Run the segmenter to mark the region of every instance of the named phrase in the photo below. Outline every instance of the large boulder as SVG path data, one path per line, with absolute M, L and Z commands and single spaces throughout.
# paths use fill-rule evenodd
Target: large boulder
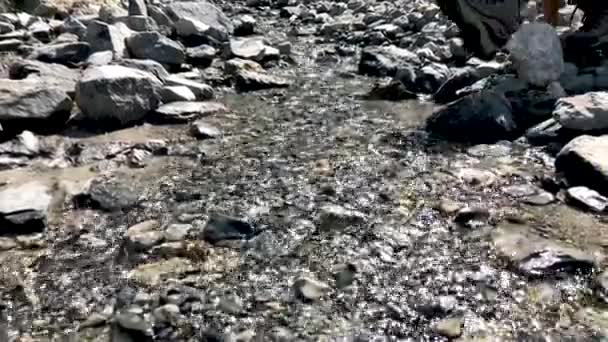
M 511 54 L 510 56 L 513 61 L 519 77 L 536 86 L 546 86 L 559 79 L 564 69 L 564 61 L 562 47 L 558 34 L 552 26 L 545 23 L 529 23 L 521 26 L 508 43 L 507 47 Z
M 66 91 L 59 88 L 55 87 L 53 83 L 38 79 L 28 79 L 20 80 L 0 79 L 0 123 L 3 125 L 8 124 L 12 121 L 31 120 L 48 120 L 60 114 L 69 114 L 72 107 L 72 100 Z
M 571 186 L 582 185 L 598 191 L 604 195 L 608 195 L 608 153 L 608 135 L 596 137 L 584 135 L 576 138 L 569 142 L 559 153 L 556 158 L 555 163 L 556 170 L 564 175 Z
M 75 95 L 75 86 L 80 77 L 80 73 L 78 69 L 69 68 L 63 65 L 54 63 L 48 63 L 32 60 L 17 60 L 9 66 L 9 77 L 15 80 L 26 79 L 45 84 L 49 86 L 58 88 L 68 94 L 73 98 Z
M 175 28 L 178 34 L 183 37 L 188 37 L 192 36 L 206 38 L 210 38 L 217 41 L 227 41 L 230 34 L 234 33 L 234 28 L 229 18 L 216 6 L 210 2 L 205 0 L 199 1 L 177 1 L 170 3 L 167 7 L 167 14 L 174 22 Z
M 563 98 L 559 100 L 553 113 L 556 120 L 563 126 L 570 129 L 582 131 L 602 130 L 608 128 L 608 92 L 590 92 L 585 94 Z
M 162 64 L 173 65 L 181 65 L 185 60 L 185 52 L 184 48 L 181 44 L 166 37 L 157 32 L 140 32 L 133 35 L 125 40 L 129 50 L 132 55 L 137 58 L 154 60 Z
M 374 76 L 396 76 L 400 71 L 411 68 L 412 66 L 420 63 L 419 57 L 411 51 L 391 45 L 390 46 L 374 47 L 365 48 L 362 52 L 358 68 L 360 74 Z
M 503 95 L 497 92 L 486 90 L 471 94 L 444 107 L 433 114 L 427 121 L 426 130 L 450 140 L 477 143 L 493 143 L 501 140 L 513 138 L 518 127 L 513 118 L 511 105 Z
M 159 105 L 162 83 L 154 76 L 146 72 L 117 65 L 106 65 L 87 69 L 77 86 L 76 93 L 76 101 L 86 119 L 116 121 L 122 124 L 142 119 Z

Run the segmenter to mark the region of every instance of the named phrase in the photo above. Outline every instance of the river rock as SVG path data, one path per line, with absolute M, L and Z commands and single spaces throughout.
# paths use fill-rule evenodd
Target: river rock
M 608 198 L 601 195 L 597 192 L 586 187 L 582 186 L 578 186 L 569 188 L 566 193 L 569 200 L 588 209 L 592 211 L 599 212 L 603 212 L 608 205 Z
M 597 264 L 596 256 L 582 250 L 547 239 L 541 237 L 533 233 L 526 227 L 515 225 L 506 225 L 497 229 L 493 234 L 493 241 L 498 254 L 508 260 L 518 271 L 527 276 L 533 277 L 550 276 L 560 273 L 573 273 L 581 271 L 588 272 L 592 270 Z
M 181 44 L 166 37 L 157 32 L 142 32 L 134 34 L 130 37 L 126 39 L 126 43 L 129 50 L 132 55 L 137 58 L 154 60 L 162 64 L 173 65 L 181 65 L 185 60 L 185 49 Z
M 278 59 L 280 55 L 279 51 L 275 48 L 269 46 L 265 43 L 263 38 L 255 37 L 250 38 L 231 39 L 229 45 L 229 52 L 230 56 L 244 59 L 248 59 L 260 62 L 273 59 Z
M 253 91 L 272 88 L 286 88 L 290 86 L 291 82 L 284 78 L 274 75 L 270 75 L 264 72 L 260 72 L 245 70 L 239 70 L 234 76 L 235 87 L 240 91 Z
M 0 80 L 0 121 L 3 125 L 13 120 L 44 119 L 50 119 L 56 116 L 58 120 L 62 119 L 58 115 L 69 114 L 72 108 L 72 100 L 67 92 L 60 88 L 56 87 L 53 80 L 46 82 L 42 79 L 32 79 L 15 80 L 5 79 Z
M 157 77 L 160 81 L 164 82 L 170 75 L 163 65 L 155 61 L 147 59 L 121 59 L 113 64 L 124 66 L 130 68 L 136 69 L 150 73 Z
M 128 5 L 128 12 L 129 16 L 147 16 L 148 14 L 145 0 L 129 0 Z
M 560 124 L 564 127 L 575 130 L 582 131 L 600 130 L 608 128 L 608 92 L 591 92 L 580 95 L 570 97 L 562 98 L 558 101 L 555 109 L 552 114 Z
M 56 44 L 43 46 L 34 50 L 30 56 L 31 59 L 35 59 L 49 63 L 70 64 L 79 63 L 85 61 L 90 54 L 91 49 L 89 44 L 84 42 L 70 42 L 66 43 Z
M 215 214 L 210 217 L 202 233 L 202 237 L 209 243 L 214 244 L 229 240 L 246 240 L 252 237 L 254 233 L 254 229 L 251 224 L 240 219 L 222 215 Z
M 199 102 L 187 101 L 181 101 L 177 102 L 173 102 L 162 105 L 156 111 L 156 116 L 161 120 L 165 122 L 185 122 L 197 119 L 203 117 L 219 113 L 223 113 L 227 111 L 226 107 L 222 103 L 203 101 Z
M 564 68 L 564 63 L 562 47 L 558 34 L 551 25 L 544 23 L 529 23 L 521 26 L 506 45 L 511 54 L 510 56 L 513 61 L 519 77 L 536 86 L 546 86 L 555 81 L 559 80 Z
M 76 101 L 86 118 L 96 120 L 108 119 L 117 121 L 123 124 L 141 119 L 157 107 L 160 101 L 160 91 L 162 84 L 151 74 L 138 70 L 115 65 L 107 65 L 87 69 L 77 86 L 76 95 Z
M 512 107 L 505 97 L 495 91 L 482 91 L 467 96 L 450 104 L 434 113 L 427 121 L 426 127 L 428 131 L 454 141 L 464 141 L 476 143 L 492 143 L 502 140 L 512 138 L 517 129 L 512 112 Z
M 170 3 L 167 7 L 167 14 L 173 21 L 178 35 L 185 37 L 207 37 L 219 41 L 227 41 L 229 36 L 234 30 L 233 26 L 230 20 L 217 6 L 206 0 L 191 2 L 182 1 Z
M 9 66 L 9 77 L 16 80 L 25 79 L 52 87 L 58 88 L 73 97 L 75 96 L 75 87 L 80 77 L 80 72 L 76 69 L 69 68 L 63 65 L 54 63 L 48 63 L 32 60 L 17 60 Z
M 559 153 L 556 158 L 555 163 L 556 170 L 564 175 L 567 179 L 570 185 L 575 186 L 579 185 L 586 186 L 599 192 L 604 195 L 608 194 L 608 154 L 605 153 L 608 149 L 608 135 L 598 136 L 599 137 L 584 135 L 576 138 L 569 142 Z
M 330 289 L 329 285 L 312 278 L 307 277 L 303 277 L 296 280 L 293 285 L 293 288 L 296 296 L 301 299 L 307 301 L 314 301 L 318 300 L 328 293 Z
M 151 220 L 147 221 L 141 222 L 127 229 L 126 236 L 129 243 L 130 248 L 136 251 L 142 250 L 146 250 L 150 248 L 159 243 L 163 239 L 162 233 L 160 230 L 160 223 L 155 220 Z
M 46 227 L 47 221 L 47 216 L 52 200 L 51 189 L 47 186 L 38 182 L 32 182 L 21 185 L 13 186 L 0 190 L 0 235 L 13 234 L 26 234 L 43 231 Z
M 196 96 L 188 87 L 182 86 L 167 86 L 162 89 L 161 94 L 161 101 L 166 104 L 167 103 L 179 101 L 196 101 Z
M 214 91 L 212 87 L 206 84 L 184 78 L 177 75 L 171 75 L 164 80 L 168 86 L 184 86 L 190 89 L 195 95 L 197 100 L 208 100 L 214 98 Z
M 362 51 L 358 69 L 360 74 L 374 76 L 394 76 L 404 69 L 408 69 L 415 65 L 420 63 L 419 57 L 411 51 L 391 45 L 390 46 L 376 47 L 370 47 L 366 48 Z
M 115 58 L 122 58 L 127 57 L 127 50 L 125 40 L 130 34 L 130 30 L 125 25 L 121 23 L 114 25 L 110 25 L 100 21 L 92 21 L 87 27 L 87 31 L 84 40 L 90 44 L 92 52 L 96 52 L 108 50 L 113 51 Z

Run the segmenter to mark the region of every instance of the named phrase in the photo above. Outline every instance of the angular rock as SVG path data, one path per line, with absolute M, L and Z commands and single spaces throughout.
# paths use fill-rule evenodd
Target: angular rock
M 0 40 L 0 52 L 6 52 L 17 51 L 22 47 L 24 43 L 22 40 L 18 39 L 8 39 L 6 40 Z
M 584 131 L 600 130 L 608 128 L 608 92 L 590 92 L 585 94 L 558 99 L 553 115 L 562 126 L 573 130 Z
M 234 76 L 234 80 L 237 90 L 242 91 L 253 91 L 274 88 L 288 88 L 292 83 L 288 80 L 278 76 L 269 75 L 265 73 L 245 70 L 239 70 Z
M 156 117 L 164 122 L 186 122 L 207 116 L 219 113 L 223 113 L 227 111 L 226 107 L 223 104 L 215 102 L 201 102 L 181 101 L 179 102 L 173 102 L 160 106 L 156 111 Z
M 233 33 L 234 29 L 230 20 L 217 6 L 206 0 L 192 2 L 172 2 L 167 7 L 167 14 L 175 23 L 175 27 L 178 35 L 185 37 L 193 36 L 202 37 L 208 37 L 218 41 L 227 41 L 229 35 Z
M 603 212 L 608 205 L 608 198 L 601 195 L 597 192 L 586 187 L 582 186 L 578 186 L 569 188 L 566 193 L 569 200 L 590 210 L 596 212 Z
M 204 240 L 212 244 L 217 244 L 223 241 L 232 240 L 246 240 L 251 238 L 255 232 L 253 226 L 247 222 L 238 219 L 222 215 L 213 214 L 209 219 L 202 233 L 202 236 Z
M 166 104 L 167 103 L 181 101 L 196 101 L 196 96 L 188 87 L 182 86 L 166 86 L 161 91 L 161 101 Z
M 84 39 L 91 47 L 92 52 L 106 51 L 107 50 L 113 51 L 115 58 L 122 58 L 127 57 L 127 50 L 125 40 L 130 34 L 130 30 L 125 26 L 123 27 L 119 26 L 125 24 L 119 23 L 116 25 L 112 25 L 99 21 L 92 21 L 87 27 L 86 35 Z
M 126 39 L 126 43 L 129 50 L 132 55 L 137 58 L 154 60 L 162 64 L 173 65 L 181 65 L 185 60 L 185 52 L 184 48 L 181 44 L 166 37 L 157 32 L 140 32 L 132 35 Z
M 187 237 L 189 233 L 192 229 L 192 225 L 188 224 L 171 224 L 164 230 L 163 236 L 166 241 L 183 241 Z
M 586 186 L 599 192 L 604 195 L 608 195 L 608 154 L 605 153 L 608 149 L 608 135 L 596 137 L 584 135 L 576 138 L 569 142 L 559 153 L 556 158 L 555 163 L 556 170 L 564 175 L 571 186 Z
M 523 274 L 530 277 L 543 277 L 552 276 L 559 273 L 565 273 L 588 272 L 597 266 L 597 261 L 595 256 L 584 251 L 543 238 L 533 233 L 526 227 L 515 225 L 508 225 L 497 229 L 493 234 L 493 241 L 498 254 L 502 257 L 506 258 L 512 265 L 516 269 Z
M 33 79 L 15 80 L 6 79 L 0 80 L 0 122 L 7 125 L 10 121 L 17 120 L 44 119 L 46 120 L 56 118 L 58 123 L 67 117 L 72 108 L 72 100 L 67 92 L 59 88 L 55 87 L 53 83 L 41 82 L 41 79 Z
M 263 38 L 254 37 L 252 38 L 248 38 L 232 39 L 228 45 L 229 49 L 229 53 L 231 57 L 234 57 L 253 60 L 259 62 L 270 60 L 275 60 L 280 57 L 280 53 L 276 48 L 266 45 Z
M 96 52 L 90 55 L 86 62 L 89 65 L 97 66 L 106 65 L 111 63 L 113 59 L 113 55 L 112 51 L 102 51 L 100 52 Z
M 190 48 L 186 49 L 186 58 L 188 63 L 205 68 L 211 65 L 213 60 L 217 54 L 217 50 L 211 46 L 204 44 L 194 48 Z
M 420 63 L 419 57 L 415 54 L 405 49 L 399 48 L 393 45 L 382 47 L 371 47 L 365 48 L 362 52 L 358 68 L 360 74 L 374 76 L 395 76 L 400 70 L 411 68 L 412 66 Z
M 248 15 L 244 15 L 234 21 L 234 34 L 237 36 L 245 36 L 254 34 L 255 31 L 256 21 L 252 16 Z
M 491 143 L 512 138 L 517 129 L 512 112 L 512 107 L 505 97 L 493 91 L 482 91 L 467 96 L 450 104 L 436 112 L 427 120 L 426 130 L 444 137 L 450 140 L 477 143 Z
M 508 43 L 507 47 L 510 53 L 519 77 L 536 86 L 546 86 L 553 82 L 558 80 L 564 69 L 564 58 L 561 43 L 558 35 L 554 28 L 550 25 L 545 23 L 529 23 L 521 26 Z
M 0 235 L 27 234 L 41 232 L 46 228 L 48 211 L 49 211 L 52 199 L 51 190 L 48 186 L 38 182 L 30 182 L 22 185 L 12 186 L 0 190 Z
M 75 87 L 80 77 L 80 73 L 79 70 L 70 68 L 60 64 L 50 63 L 44 63 L 39 61 L 29 60 L 19 60 L 10 65 L 9 72 L 9 77 L 12 79 L 24 79 L 43 84 L 49 87 L 55 87 L 67 93 L 71 97 L 75 97 Z
M 132 30 L 137 32 L 154 31 L 159 31 L 160 29 L 156 23 L 152 18 L 145 16 L 140 15 L 136 16 L 129 16 L 123 20 L 127 27 Z
M 163 84 L 150 74 L 139 70 L 113 65 L 106 65 L 87 69 L 77 86 L 76 95 L 76 102 L 87 119 L 98 120 L 107 119 L 117 121 L 123 124 L 141 119 L 157 107 L 160 101 L 160 90 Z
M 214 92 L 212 87 L 206 84 L 194 81 L 181 77 L 177 75 L 171 75 L 165 79 L 166 84 L 170 86 L 184 86 L 190 89 L 195 95 L 197 100 L 208 100 L 214 98 Z
M 221 130 L 216 127 L 209 124 L 201 120 L 196 120 L 198 121 L 193 122 L 190 128 L 190 131 L 192 135 L 199 139 L 207 139 L 214 138 L 218 137 L 222 135 Z
M 49 63 L 70 64 L 77 64 L 86 60 L 89 56 L 91 52 L 91 48 L 89 44 L 84 42 L 70 42 L 66 43 L 43 46 L 34 50 L 31 54 L 29 58 L 38 60 Z
M 119 180 L 106 180 L 102 178 L 98 178 L 91 181 L 89 188 L 83 194 L 79 195 L 83 203 L 89 202 L 90 206 L 107 211 L 118 211 L 131 208 L 135 206 L 139 203 L 139 192 L 126 182 L 123 182 Z
M 86 36 L 87 30 L 87 26 L 83 22 L 72 16 L 68 16 L 59 27 L 59 33 L 68 33 L 75 34 L 77 37 L 82 38 Z
M 115 62 L 115 64 L 130 68 L 136 69 L 147 72 L 157 77 L 160 81 L 164 82 L 170 76 L 167 70 L 159 63 L 155 61 L 151 60 L 129 59 L 122 59 Z
M 146 16 L 149 14 L 148 13 L 145 0 L 129 0 L 128 5 L 128 12 L 129 16 Z
M 111 24 L 115 23 L 124 18 L 128 16 L 128 11 L 117 4 L 107 3 L 102 5 L 99 11 L 99 20 L 106 23 Z

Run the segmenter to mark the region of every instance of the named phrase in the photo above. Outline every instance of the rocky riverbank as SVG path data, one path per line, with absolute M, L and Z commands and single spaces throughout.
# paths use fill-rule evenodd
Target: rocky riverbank
M 608 293 L 605 256 L 608 243 L 608 160 L 605 155 L 608 106 L 608 64 L 570 59 L 544 60 L 548 72 L 540 74 L 516 56 L 525 39 L 491 62 L 469 57 L 456 28 L 431 1 L 356 0 L 341 2 L 307 1 L 134 1 L 86 5 L 40 2 L 25 12 L 0 13 L 0 126 L 0 341 L 436 341 L 597 340 L 608 335 L 604 296 Z M 562 8 L 563 32 L 574 7 Z M 536 17 L 532 3 L 526 15 Z

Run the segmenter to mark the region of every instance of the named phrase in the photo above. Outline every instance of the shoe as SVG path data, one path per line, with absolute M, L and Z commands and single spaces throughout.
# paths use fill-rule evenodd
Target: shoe
M 520 12 L 523 0 L 436 0 L 443 13 L 460 28 L 466 48 L 479 58 L 487 59 L 491 58 L 507 43 L 511 36 L 519 27 L 520 23 Z

